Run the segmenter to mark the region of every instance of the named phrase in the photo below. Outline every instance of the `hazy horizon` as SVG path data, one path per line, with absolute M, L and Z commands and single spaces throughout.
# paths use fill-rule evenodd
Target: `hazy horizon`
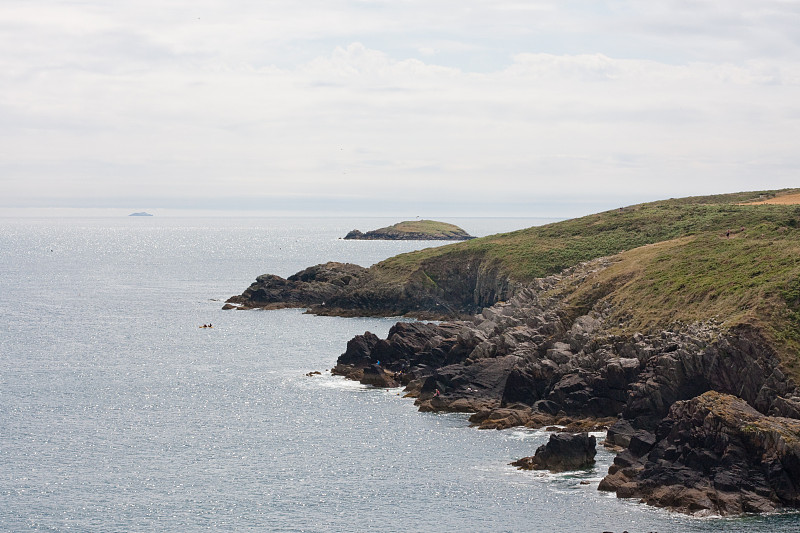
M 459 215 L 568 216 L 666 198 L 796 186 L 798 180 L 800 124 L 800 3 L 772 0 L 632 2 L 458 1 L 313 0 L 309 3 L 227 1 L 113 4 L 96 0 L 80 2 L 6 0 L 0 7 L 0 82 L 0 209 L 36 208 L 233 210 L 278 213 L 326 213 Z

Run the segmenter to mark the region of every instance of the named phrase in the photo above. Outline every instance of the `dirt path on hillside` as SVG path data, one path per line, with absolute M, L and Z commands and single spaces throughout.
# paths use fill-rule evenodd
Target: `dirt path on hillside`
M 800 204 L 800 193 L 795 193 L 776 197 L 766 200 L 762 201 L 750 202 L 741 205 L 757 205 L 766 204 L 789 205 Z

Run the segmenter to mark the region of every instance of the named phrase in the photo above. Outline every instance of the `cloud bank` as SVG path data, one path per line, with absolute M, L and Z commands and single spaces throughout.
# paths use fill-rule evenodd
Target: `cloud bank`
M 439 1 L 217 2 L 141 2 L 113 5 L 103 2 L 9 1 L 0 8 L 0 116 L 0 182 L 3 207 L 156 205 L 160 206 L 281 209 L 317 211 L 327 206 L 367 213 L 408 210 L 418 206 L 460 214 L 531 214 L 526 206 L 562 201 L 602 201 L 614 204 L 673 196 L 796 186 L 800 157 L 796 147 L 800 132 L 800 4 L 782 1 L 624 2 L 528 2 Z

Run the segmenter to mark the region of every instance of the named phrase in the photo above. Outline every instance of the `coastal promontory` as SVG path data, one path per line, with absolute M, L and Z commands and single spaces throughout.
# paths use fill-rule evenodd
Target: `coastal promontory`
M 405 221 L 386 227 L 365 232 L 355 229 L 348 233 L 344 238 L 350 240 L 430 240 L 461 241 L 475 238 L 459 227 L 448 223 L 430 220 L 417 220 L 413 221 Z
M 383 339 L 369 332 L 351 339 L 332 372 L 374 386 L 403 386 L 422 412 L 471 412 L 470 422 L 478 428 L 551 427 L 574 433 L 606 431 L 604 446 L 619 453 L 598 489 L 684 513 L 726 515 L 800 507 L 800 264 L 800 205 L 791 202 L 800 190 L 781 190 L 674 199 L 624 207 L 576 219 L 400 255 L 367 268 L 333 262 L 307 269 L 286 279 L 262 275 L 241 295 L 230 298 L 231 308 L 306 307 L 319 314 L 432 316 L 437 322 L 398 322 Z

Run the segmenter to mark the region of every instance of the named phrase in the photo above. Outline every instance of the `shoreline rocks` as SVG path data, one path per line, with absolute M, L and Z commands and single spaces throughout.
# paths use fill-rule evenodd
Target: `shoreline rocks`
M 770 512 L 786 507 L 800 507 L 800 420 L 767 416 L 757 411 L 743 400 L 730 395 L 710 391 L 692 399 L 675 403 L 660 424 L 655 434 L 637 433 L 631 438 L 628 448 L 618 455 L 598 489 L 615 492 L 620 498 L 638 498 L 648 504 L 696 515 L 725 515 Z
M 559 472 L 579 470 L 589 468 L 594 465 L 596 452 L 596 438 L 585 433 L 578 434 L 562 433 L 553 433 L 546 444 L 539 446 L 533 456 L 520 459 L 509 464 L 523 470 L 549 470 L 555 473 Z
M 480 257 L 471 260 L 439 263 L 428 269 L 425 265 L 401 281 L 395 280 L 394 275 L 382 271 L 379 265 L 374 265 L 368 269 L 357 265 L 332 262 L 309 267 L 287 278 L 269 274 L 261 275 L 242 294 L 229 297 L 222 309 L 256 309 L 307 308 L 308 312 L 319 315 L 352 317 L 361 316 L 405 316 L 428 320 L 451 320 L 469 317 L 478 310 L 512 294 L 518 287 L 497 271 L 483 268 Z

